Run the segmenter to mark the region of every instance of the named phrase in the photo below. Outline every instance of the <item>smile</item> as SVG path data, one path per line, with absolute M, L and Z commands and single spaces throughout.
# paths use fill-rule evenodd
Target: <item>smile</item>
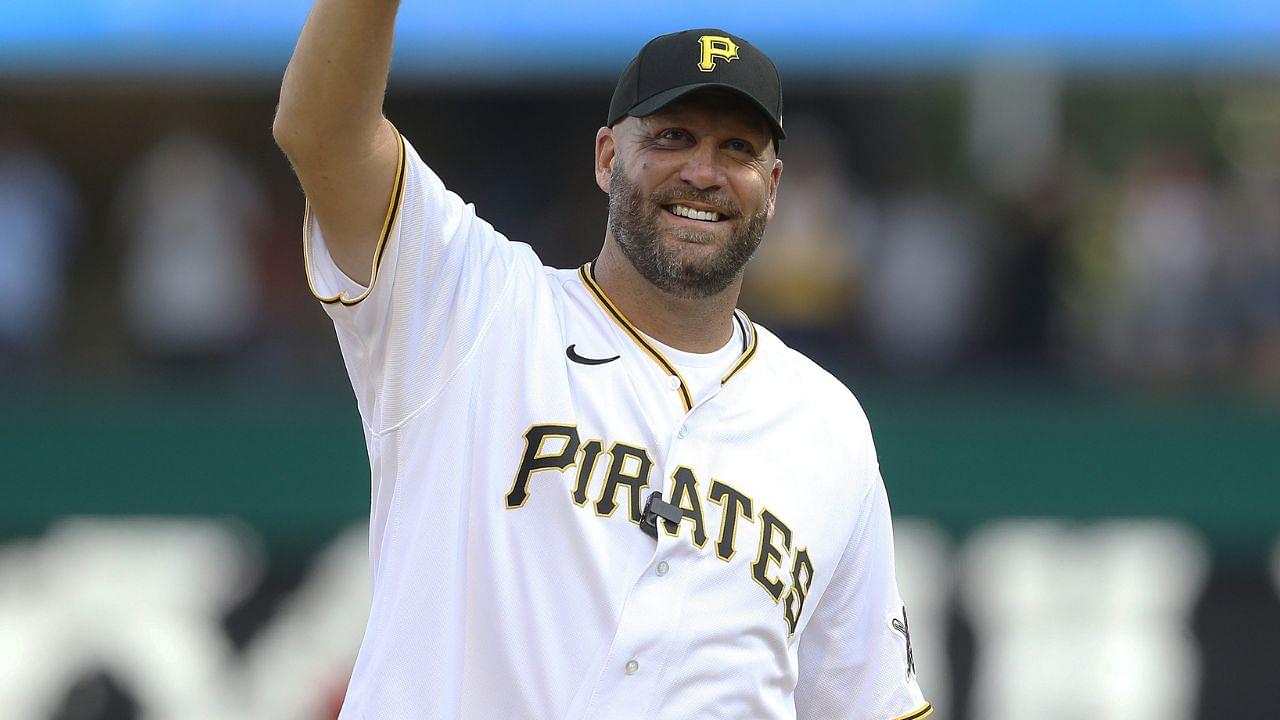
M 683 205 L 677 204 L 673 205 L 664 206 L 664 209 L 671 214 L 693 220 L 708 222 L 717 222 L 727 217 L 714 211 L 699 210 Z

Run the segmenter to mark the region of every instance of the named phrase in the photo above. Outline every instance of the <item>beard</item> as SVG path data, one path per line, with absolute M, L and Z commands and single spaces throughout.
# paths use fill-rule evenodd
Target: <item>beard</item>
M 613 168 L 609 197 L 609 229 L 624 255 L 640 274 L 654 286 L 678 297 L 693 299 L 705 298 L 722 292 L 737 278 L 761 242 L 767 221 L 767 206 L 762 201 L 760 211 L 743 221 L 738 206 L 730 200 L 715 193 L 691 188 L 684 188 L 652 193 L 646 198 L 629 178 L 619 158 Z M 694 228 L 669 228 L 664 231 L 673 237 L 664 240 L 659 213 L 668 212 L 662 207 L 681 201 L 699 202 L 719 208 L 739 219 L 719 221 L 736 223 L 728 242 L 719 248 L 720 233 L 700 231 Z M 710 256 L 700 257 L 684 252 L 686 242 L 716 248 Z

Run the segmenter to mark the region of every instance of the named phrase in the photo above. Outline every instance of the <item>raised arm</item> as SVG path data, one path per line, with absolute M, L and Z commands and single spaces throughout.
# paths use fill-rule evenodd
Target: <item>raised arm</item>
M 289 159 L 309 201 L 335 263 L 348 276 L 366 286 L 370 282 L 374 252 L 391 197 L 398 156 L 398 138 L 382 114 L 398 0 L 317 0 L 306 22 L 284 77 L 272 134 Z

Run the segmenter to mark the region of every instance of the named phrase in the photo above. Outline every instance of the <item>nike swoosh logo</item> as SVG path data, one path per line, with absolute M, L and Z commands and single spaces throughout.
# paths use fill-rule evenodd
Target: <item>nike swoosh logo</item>
M 602 365 L 619 359 L 621 357 L 616 355 L 608 358 L 590 358 L 579 355 L 575 350 L 576 344 L 572 344 L 566 348 L 566 355 L 571 361 L 586 365 Z

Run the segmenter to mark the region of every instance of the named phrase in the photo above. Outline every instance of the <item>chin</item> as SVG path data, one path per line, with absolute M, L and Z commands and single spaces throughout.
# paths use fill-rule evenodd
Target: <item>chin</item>
M 723 263 L 723 254 L 719 249 L 706 246 L 691 247 L 686 245 L 683 252 L 674 253 L 675 265 L 679 268 L 682 275 L 687 276 L 702 276 L 719 268 Z
M 666 252 L 668 256 L 674 260 L 676 265 L 684 270 L 698 272 L 705 268 L 714 266 L 723 252 L 723 248 L 705 240 L 673 239 L 667 242 Z
M 695 247 L 711 249 L 721 248 L 727 241 L 729 236 L 724 236 L 720 233 L 705 231 L 698 231 L 687 228 L 679 228 L 663 234 L 667 246 L 671 248 L 688 248 Z

